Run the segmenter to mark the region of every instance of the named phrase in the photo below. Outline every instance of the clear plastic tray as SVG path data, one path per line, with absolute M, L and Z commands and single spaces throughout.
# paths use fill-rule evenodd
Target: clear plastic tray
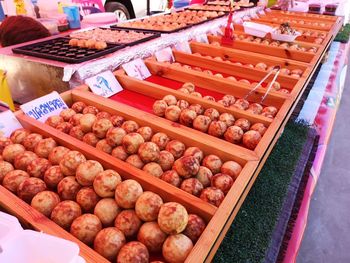
M 257 23 L 251 22 L 245 22 L 243 23 L 244 31 L 245 33 L 251 35 L 258 37 L 265 37 L 267 33 L 270 33 L 273 29 L 272 27 L 265 25 Z

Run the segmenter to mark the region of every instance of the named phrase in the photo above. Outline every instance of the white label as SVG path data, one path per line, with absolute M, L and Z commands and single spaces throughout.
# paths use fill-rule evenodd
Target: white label
M 1 113 L 0 114 L 0 137 L 2 136 L 9 137 L 14 130 L 21 128 L 23 128 L 15 116 L 12 111 L 9 110 Z
M 158 62 L 173 62 L 175 61 L 172 50 L 170 47 L 166 47 L 168 48 L 165 48 L 156 52 L 155 51 L 155 56 Z
M 126 72 L 128 76 L 133 77 L 138 79 L 143 80 L 151 76 L 151 74 L 147 67 L 143 61 L 142 59 L 137 59 L 123 65 L 122 66 L 122 67 Z
M 85 83 L 89 86 L 93 93 L 107 98 L 123 90 L 122 86 L 120 84 L 116 78 L 111 71 L 106 71 L 95 76 L 87 79 L 86 78 Z
M 175 49 L 182 52 L 190 54 L 192 54 L 192 52 L 189 44 L 188 41 L 182 41 L 184 42 L 179 42 L 175 45 Z
M 196 41 L 202 43 L 209 44 L 209 42 L 208 38 L 206 34 L 199 34 L 201 35 L 197 35 L 195 38 Z
M 43 123 L 47 120 L 48 117 L 52 116 L 59 115 L 60 113 L 63 109 L 67 109 L 68 107 L 63 100 L 55 90 L 54 92 L 29 102 L 20 106 L 20 107 L 26 115 L 35 119 Z

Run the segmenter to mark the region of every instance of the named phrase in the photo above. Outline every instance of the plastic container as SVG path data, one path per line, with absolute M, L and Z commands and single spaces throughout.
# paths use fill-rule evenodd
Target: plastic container
M 271 36 L 273 40 L 275 40 L 287 42 L 294 42 L 297 37 L 301 35 L 301 33 L 297 32 L 296 31 L 294 35 L 284 34 L 280 34 L 275 31 L 277 30 L 273 30 L 271 33 Z
M 64 12 L 67 16 L 68 21 L 70 29 L 78 29 L 81 27 L 80 18 L 79 7 L 77 6 L 64 6 L 63 9 Z
M 272 27 L 265 25 L 257 23 L 251 22 L 245 22 L 243 23 L 244 31 L 245 33 L 251 35 L 258 37 L 265 37 L 267 33 L 270 33 L 273 29 Z
M 49 31 L 51 35 L 54 35 L 59 33 L 58 28 L 58 24 L 56 19 L 40 18 L 42 19 L 38 19 L 38 21 L 46 27 Z
M 109 24 L 116 23 L 117 21 L 117 17 L 115 13 L 111 12 L 106 12 L 104 13 L 99 13 L 91 14 L 84 16 L 83 21 L 84 23 L 91 24 Z
M 181 8 L 189 5 L 190 4 L 190 0 L 174 0 L 173 3 L 174 8 Z

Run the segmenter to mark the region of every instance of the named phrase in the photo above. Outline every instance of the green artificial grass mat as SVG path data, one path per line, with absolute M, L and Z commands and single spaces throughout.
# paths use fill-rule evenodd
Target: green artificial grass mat
M 302 152 L 303 146 L 307 139 L 309 127 L 306 124 L 290 122 L 286 126 L 284 132 L 271 153 L 246 199 L 241 208 L 215 256 L 214 262 L 237 262 L 252 263 L 263 262 L 265 258 L 266 252 L 269 247 L 274 229 L 279 217 L 288 188 L 294 173 L 294 171 Z
M 342 28 L 337 35 L 334 41 L 340 42 L 343 43 L 347 43 L 349 41 L 350 31 L 350 24 L 346 24 L 346 25 L 342 27 Z

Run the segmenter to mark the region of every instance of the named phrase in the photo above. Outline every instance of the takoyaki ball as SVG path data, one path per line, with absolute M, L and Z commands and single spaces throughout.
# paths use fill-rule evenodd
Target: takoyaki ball
M 186 259 L 190 253 L 193 247 L 193 244 L 190 238 L 183 234 L 175 234 L 177 235 L 172 235 L 167 238 L 163 245 L 162 252 L 163 256 L 167 262 L 173 263 L 178 262 L 185 262 Z
M 225 123 L 227 127 L 229 127 L 233 125 L 234 125 L 235 119 L 233 115 L 229 113 L 224 113 L 219 116 L 219 121 L 223 122 Z
M 168 106 L 175 105 L 176 105 L 177 101 L 176 97 L 172 95 L 167 95 L 163 97 L 163 101 L 165 101 L 166 102 Z
M 144 171 L 149 174 L 158 178 L 163 174 L 163 171 L 161 167 L 158 163 L 152 162 L 145 164 L 142 169 Z
M 121 128 L 125 130 L 128 133 L 135 133 L 139 128 L 139 126 L 135 121 L 129 120 L 122 123 Z
M 215 175 L 214 175 L 211 180 L 211 186 L 220 189 L 226 195 L 231 188 L 234 182 L 233 178 L 230 175 L 219 173 Z
M 226 95 L 224 96 L 223 96 L 222 100 L 224 101 L 229 105 L 231 105 L 235 103 L 236 99 L 233 95 Z
M 167 110 L 168 104 L 163 100 L 158 100 L 154 102 L 153 107 L 153 113 L 158 116 L 163 117 L 165 114 L 166 108 Z
M 58 130 L 64 133 L 69 134 L 70 130 L 74 127 L 73 126 L 71 123 L 67 122 L 62 122 L 64 123 L 60 123 L 56 128 Z
M 180 118 L 179 119 L 181 124 L 185 125 L 186 126 L 191 126 L 194 120 L 197 116 L 196 112 L 192 110 L 188 109 L 184 109 L 180 114 Z
M 211 101 L 215 102 L 215 98 L 211 96 L 207 95 L 208 96 L 204 96 L 203 99 L 210 101 Z
M 197 115 L 202 115 L 204 112 L 205 111 L 202 105 L 198 104 L 194 104 L 190 105 L 188 109 L 195 111 Z
M 92 127 L 95 122 L 97 119 L 97 118 L 94 114 L 88 113 L 86 114 L 84 114 L 80 119 L 79 123 L 81 128 L 84 133 L 87 133 L 92 131 Z
M 204 73 L 210 76 L 214 75 L 212 71 L 210 70 L 203 70 L 203 74 Z
M 76 201 L 81 207 L 83 211 L 88 212 L 92 212 L 94 208 L 100 199 L 92 187 L 85 187 L 81 189 L 80 189 L 76 197 Z
M 9 171 L 4 177 L 2 183 L 5 188 L 14 193 L 16 193 L 19 186 L 23 181 L 30 177 L 28 173 L 24 171 L 20 170 L 11 170 L 13 171 Z
M 122 125 L 125 121 L 124 117 L 116 115 L 112 115 L 114 116 L 111 116 L 110 120 L 112 121 L 113 125 L 113 126 L 117 127 L 121 127 Z
M 133 237 L 137 234 L 142 224 L 142 222 L 139 218 L 134 210 L 130 209 L 128 210 L 124 210 L 119 213 L 116 218 L 114 223 L 115 227 L 122 231 L 126 238 Z
M 270 44 L 270 41 L 266 39 L 262 41 L 261 44 L 268 45 Z
M 93 182 L 93 186 L 96 193 L 101 197 L 114 197 L 115 191 L 117 185 L 122 182 L 122 180 L 120 176 L 116 171 L 112 170 L 106 170 L 99 173 L 98 173 Z
M 83 136 L 82 141 L 91 146 L 96 147 L 96 146 L 99 141 L 99 139 L 94 133 L 90 132 L 88 133 L 87 133 Z
M 38 178 L 32 177 L 30 177 L 21 182 L 21 183 L 18 187 L 17 191 L 17 195 L 23 200 L 28 203 L 32 203 L 31 202 L 33 198 L 36 194 L 45 190 L 46 190 L 46 185 L 44 181 Z
M 186 94 L 190 94 L 189 90 L 185 88 L 181 88 L 176 91 Z
M 22 153 L 26 152 L 25 151 L 25 147 L 20 144 L 11 144 L 7 146 L 6 146 L 3 151 L 2 156 L 4 160 L 8 162 L 13 163 L 16 157 Z
M 7 173 L 14 170 L 14 168 L 12 164 L 8 162 L 4 161 L 0 161 L 0 184 L 2 183 L 3 179 Z
M 73 176 L 67 176 L 60 181 L 57 186 L 57 192 L 59 195 L 61 200 L 76 200 L 76 196 L 80 189 L 81 189 L 81 185 L 77 182 L 75 177 Z
M 201 192 L 200 199 L 201 199 L 217 207 L 219 207 L 223 200 L 224 200 L 225 196 L 223 192 L 221 190 L 214 187 L 207 187 Z
M 27 171 L 27 167 L 31 161 L 32 161 L 38 158 L 38 156 L 34 153 L 30 151 L 24 151 L 16 156 L 14 160 L 14 167 L 19 170 L 22 170 Z
M 93 183 L 97 175 L 104 171 L 104 170 L 102 166 L 99 162 L 93 160 L 89 160 L 87 161 L 82 163 L 77 167 L 76 174 L 76 178 L 79 183 L 83 186 L 91 186 Z
M 162 180 L 170 184 L 175 186 L 176 187 L 180 187 L 182 180 L 181 178 L 176 171 L 173 170 L 169 170 L 169 171 L 164 172 L 161 177 Z
M 254 130 L 251 130 L 247 132 L 243 135 L 243 145 L 249 149 L 253 150 L 257 146 L 261 139 L 261 136 L 259 132 Z
M 50 116 L 50 118 L 49 116 L 45 122 L 45 124 L 46 124 L 54 128 L 56 128 L 59 124 L 64 122 L 64 119 L 60 116 Z
M 140 155 L 134 154 L 126 158 L 128 159 L 124 160 L 131 165 L 139 169 L 142 169 L 145 164 L 144 164 L 139 156 Z
M 70 233 L 84 243 L 88 245 L 92 245 L 96 236 L 102 229 L 102 225 L 98 217 L 92 214 L 83 214 L 77 218 L 73 221 L 70 229 Z
M 263 110 L 263 106 L 262 105 L 257 103 L 252 103 L 254 104 L 250 104 L 248 110 L 250 112 L 254 114 L 261 114 L 262 110 Z
M 122 146 L 117 146 L 119 147 L 114 148 L 112 151 L 111 155 L 116 158 L 124 161 L 128 158 L 129 155 L 127 154 Z
M 56 165 L 48 168 L 45 173 L 43 179 L 47 186 L 48 187 L 52 189 L 56 189 L 57 186 L 60 181 L 65 177 L 61 171 L 60 167 L 57 165 Z
M 224 135 L 225 140 L 232 143 L 236 144 L 240 143 L 243 137 L 244 132 L 243 131 L 239 126 L 232 126 L 228 128 Z
M 82 113 L 84 109 L 86 106 L 87 105 L 83 102 L 76 102 L 72 104 L 71 108 L 77 113 Z
M 304 72 L 300 69 L 295 69 L 291 71 L 291 75 L 299 75 L 299 78 L 303 73 Z
M 220 114 L 216 109 L 212 108 L 209 108 L 205 110 L 204 115 L 205 116 L 209 117 L 212 121 L 218 120 L 218 119 L 220 115 Z
M 195 86 L 194 84 L 190 82 L 187 82 L 183 84 L 182 87 L 182 88 L 186 88 L 189 92 L 194 92 L 195 90 Z
M 208 134 L 217 137 L 222 137 L 226 131 L 227 130 L 227 126 L 225 122 L 219 121 L 212 121 L 210 125 L 208 130 Z
M 174 105 L 172 105 L 168 107 L 167 108 L 165 111 L 165 118 L 171 121 L 175 122 L 179 121 L 180 116 L 181 112 L 181 110 L 178 106 Z
M 96 205 L 94 209 L 94 214 L 100 219 L 101 223 L 105 226 L 110 226 L 114 225 L 114 222 L 117 216 L 121 211 L 114 198 L 104 198 L 99 201 Z
M 72 117 L 69 122 L 71 124 L 74 126 L 76 126 L 80 125 L 80 120 L 83 115 L 84 114 L 78 113 L 73 116 Z
M 280 89 L 279 92 L 282 93 L 286 94 L 290 94 L 290 91 L 286 89 Z
M 46 159 L 42 158 L 37 158 L 33 160 L 32 160 L 27 167 L 27 172 L 28 172 L 30 176 L 38 178 L 43 178 L 46 171 L 51 167 L 51 163 Z
M 3 137 L 0 136 L 0 155 L 2 155 L 3 151 L 5 148 L 7 146 L 11 144 L 13 144 L 11 140 L 9 139 L 11 138 Z M 30 150 L 29 148 L 28 150 Z
M 163 202 L 162 198 L 158 195 L 152 192 L 148 191 L 145 191 L 137 200 L 135 206 L 135 211 L 137 216 L 142 220 L 147 222 L 150 221 L 154 221 L 157 219 L 160 208 L 163 204 Z
M 130 208 L 134 208 L 136 202 L 143 192 L 143 190 L 141 186 L 138 182 L 134 180 L 128 179 L 118 184 L 116 188 L 115 195 L 115 199 L 118 205 L 119 206 L 126 209 Z
M 73 201 L 67 200 L 68 201 L 63 201 L 56 205 L 51 214 L 51 220 L 52 220 L 57 224 L 63 228 L 67 230 L 69 229 L 73 221 L 80 216 L 81 216 L 82 212 L 80 207 L 77 203 Z
M 255 67 L 256 69 L 265 70 L 269 67 L 265 64 L 266 63 L 261 62 L 255 65 Z
M 96 114 L 97 120 L 102 119 L 106 119 L 110 120 L 111 116 L 111 114 L 107 112 L 101 111 L 103 112 L 100 112 Z
M 228 161 L 224 163 L 221 168 L 221 173 L 224 174 L 231 176 L 234 181 L 239 175 L 242 170 L 242 169 L 241 165 L 234 161 Z
M 83 130 L 81 125 L 77 125 L 79 126 L 72 127 L 70 130 L 69 135 L 79 140 L 83 140 L 85 133 Z
M 84 155 L 77 151 L 70 151 L 64 155 L 62 160 L 60 161 L 59 165 L 63 174 L 67 176 L 71 176 L 71 175 L 75 176 L 76 169 L 77 169 L 80 164 L 86 161 L 86 159 Z
M 281 68 L 280 71 L 281 74 L 289 75 L 290 74 L 290 70 L 287 68 Z
M 188 178 L 190 179 L 185 179 L 181 184 L 180 188 L 184 191 L 193 195 L 198 196 L 199 196 L 202 190 L 203 190 L 203 186 L 199 180 L 195 178 Z
M 102 229 L 96 236 L 95 240 L 94 241 L 94 250 L 101 255 L 110 261 L 116 262 L 116 256 L 117 258 L 118 253 L 122 247 L 123 246 L 125 245 L 126 241 L 125 237 L 122 231 L 114 227 L 110 227 L 108 228 Z
M 277 91 L 281 89 L 281 86 L 279 82 L 275 81 L 272 85 L 272 90 L 273 90 Z M 270 83 L 268 83 L 267 86 L 268 87 L 272 84 Z
M 195 97 L 202 98 L 202 94 L 198 92 L 191 92 L 190 95 Z
M 11 141 L 15 144 L 22 144 L 24 140 L 25 140 L 28 135 L 30 135 L 30 131 L 27 130 L 23 128 L 19 128 L 21 129 L 17 129 L 11 133 L 10 138 Z
M 153 131 L 150 127 L 146 126 L 140 128 L 137 130 L 137 134 L 138 133 L 143 137 L 145 142 L 146 142 L 150 141 L 153 135 Z
M 108 130 L 113 127 L 113 126 L 112 122 L 108 119 L 97 119 L 94 123 L 92 127 L 92 130 L 95 135 L 99 138 L 101 139 L 105 138 Z
M 206 226 L 206 224 L 204 220 L 200 217 L 197 215 L 193 214 L 189 214 L 188 223 L 185 230 L 184 230 L 183 234 L 190 238 L 194 243 L 196 242 L 204 230 Z
M 69 122 L 70 120 L 76 113 L 73 109 L 65 109 L 60 112 L 60 116 L 62 117 L 65 122 Z
M 169 202 L 162 205 L 159 211 L 158 218 L 158 223 L 162 231 L 163 231 L 168 234 L 176 234 L 180 233 L 186 228 L 188 221 L 188 214 L 185 207 L 178 203 L 174 202 Z
M 239 82 L 242 83 L 249 85 L 250 85 L 250 81 L 249 81 L 245 79 L 240 79 Z
M 276 116 L 278 110 L 276 110 L 278 109 L 272 106 L 267 106 L 269 107 L 265 107 L 262 112 L 262 113 L 266 113 L 273 116 L 273 117 Z
M 175 105 L 177 106 L 182 110 L 187 109 L 189 107 L 189 103 L 185 100 L 178 100 L 177 104 Z
M 160 132 L 153 135 L 153 136 L 151 140 L 153 142 L 158 146 L 160 150 L 164 150 L 166 146 L 170 140 L 170 138 L 165 134 Z
M 211 121 L 210 117 L 202 115 L 199 115 L 194 119 L 193 124 L 194 129 L 201 131 L 205 133 L 207 132 L 211 123 Z
M 237 99 L 237 101 L 233 104 L 239 106 L 245 110 L 247 110 L 249 107 L 249 102 L 247 100 L 243 99 Z
M 261 136 L 263 136 L 267 129 L 265 125 L 261 123 L 254 123 L 256 124 L 252 125 L 250 129 L 256 131 L 258 131 L 259 132 Z
M 156 162 L 159 160 L 159 156 L 160 152 L 159 148 L 155 143 L 151 142 L 146 142 L 141 144 L 138 150 L 138 153 L 141 159 L 144 163 L 152 162 Z
M 173 140 L 169 142 L 168 142 L 165 149 L 173 155 L 175 159 L 176 159 L 180 158 L 183 154 L 186 148 L 184 144 L 181 142 L 177 140 Z
M 83 112 L 82 112 L 85 116 L 85 114 L 89 114 L 98 115 L 96 114 L 100 111 L 94 106 L 86 106 L 83 110 Z
M 139 241 L 145 245 L 150 252 L 158 252 L 162 250 L 162 246 L 167 237 L 167 234 L 162 231 L 159 226 L 156 222 L 145 222 L 141 227 L 138 233 L 137 237 L 138 241 Z
M 137 153 L 140 146 L 140 145 L 144 143 L 144 139 L 143 138 L 140 134 L 133 132 L 134 133 L 130 133 L 124 136 L 122 140 L 122 146 L 123 146 L 125 151 L 129 154 L 133 154 Z
M 159 155 L 158 164 L 160 165 L 163 171 L 167 171 L 171 169 L 174 163 L 174 156 L 169 152 L 164 150 L 159 153 Z
M 120 250 L 117 257 L 117 263 L 128 263 L 133 262 L 144 263 L 148 263 L 149 261 L 149 253 L 145 245 L 140 242 L 134 241 L 132 241 L 123 246 Z
M 233 81 L 237 81 L 237 79 L 233 76 L 228 76 L 226 79 Z
M 109 145 L 106 139 L 105 139 L 98 141 L 98 143 L 96 145 L 96 149 L 97 149 L 106 153 L 111 154 L 113 149 L 113 147 Z
M 214 76 L 219 78 L 223 78 L 223 75 L 219 73 L 215 73 L 217 74 L 214 74 Z
M 199 162 L 200 163 L 202 162 L 204 155 L 202 151 L 197 147 L 189 147 L 185 150 L 184 155 L 185 156 L 194 156 Z
M 207 155 L 203 160 L 202 165 L 210 169 L 213 174 L 219 173 L 222 165 L 222 161 L 221 160 L 218 156 L 214 155 Z
M 251 124 L 249 120 L 242 118 L 238 119 L 235 122 L 235 126 L 236 126 L 240 127 L 243 131 L 244 132 L 248 131 L 250 128 Z
M 57 205 L 60 201 L 59 195 L 54 192 L 50 191 L 43 191 L 38 193 L 33 197 L 33 198 L 31 202 L 31 206 L 38 211 L 44 215 L 49 218 L 53 210 Z
M 199 170 L 200 164 L 197 158 L 193 156 L 183 156 L 175 161 L 173 168 L 181 177 L 185 178 L 189 178 L 197 174 Z
M 210 186 L 211 182 L 211 179 L 213 175 L 210 169 L 204 166 L 200 166 L 199 170 L 195 177 L 203 186 L 204 188 Z
M 113 147 L 116 146 L 121 145 L 122 141 L 122 140 L 127 133 L 126 132 L 124 129 L 117 127 L 115 128 L 110 128 L 107 133 L 106 138 L 108 144 Z

